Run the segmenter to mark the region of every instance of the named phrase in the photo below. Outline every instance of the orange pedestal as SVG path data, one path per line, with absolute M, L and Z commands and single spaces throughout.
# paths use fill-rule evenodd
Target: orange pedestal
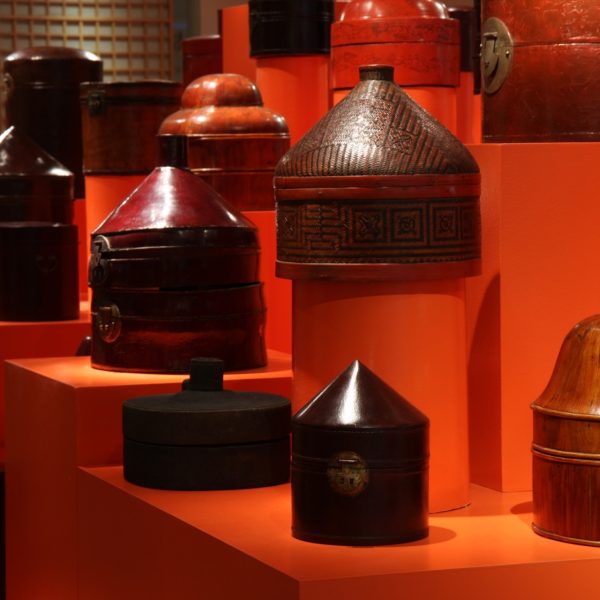
M 249 12 L 248 3 L 221 9 L 221 35 L 223 42 L 223 72 L 243 75 L 252 81 L 256 83 L 256 60 L 250 57 L 249 24 Z
M 0 447 L 4 447 L 4 431 L 5 415 L 4 388 L 5 370 L 2 364 L 6 359 L 63 356 L 74 356 L 81 341 L 85 336 L 90 335 L 90 322 L 89 307 L 86 303 L 82 303 L 80 309 L 80 318 L 72 321 L 24 322 L 12 322 L 0 321 Z
M 329 55 L 307 55 L 301 56 L 257 58 L 256 83 L 261 93 L 265 106 L 284 116 L 289 128 L 292 146 L 329 110 Z
M 244 215 L 252 221 L 258 228 L 261 247 L 260 264 L 260 276 L 263 283 L 267 310 L 266 329 L 266 347 L 283 352 L 290 353 L 292 345 L 291 341 L 292 329 L 291 320 L 292 288 L 290 280 L 279 279 L 275 276 L 276 238 L 275 211 L 244 211 Z
M 295 280 L 293 284 L 293 341 L 294 375 L 293 407 L 296 411 L 354 360 L 359 359 L 379 376 L 428 416 L 430 421 L 430 510 L 435 512 L 464 506 L 468 501 L 468 434 L 467 415 L 464 280 L 451 280 L 389 284 L 371 283 L 339 283 Z
M 435 87 L 401 86 L 403 90 L 416 102 L 454 134 L 457 135 L 457 89 L 452 87 Z M 333 104 L 336 104 L 344 98 L 352 90 L 348 89 L 340 90 L 333 90 Z
M 122 456 L 121 405 L 126 398 L 149 394 L 174 392 L 181 387 L 182 376 L 116 373 L 91 369 L 87 356 L 61 359 L 33 359 L 6 363 L 6 502 L 7 592 L 10 600 L 72 600 L 83 597 L 78 590 L 77 567 L 83 548 L 78 545 L 78 498 L 81 493 L 77 477 L 77 465 L 87 466 L 119 464 Z M 268 368 L 225 374 L 226 389 L 265 391 L 289 396 L 291 374 L 289 356 L 270 351 Z M 144 569 L 143 553 L 127 561 Z M 154 540 L 156 534 L 150 530 L 145 533 Z M 120 592 L 114 598 L 126 597 Z M 176 597 L 166 593 L 163 598 Z M 116 522 L 110 528 L 115 532 Z
M 464 144 L 481 143 L 481 96 L 474 93 L 474 77 L 472 72 L 460 72 L 460 84 L 457 90 L 457 120 L 456 135 Z
M 550 144 L 485 144 L 470 147 L 482 171 L 482 276 L 467 281 L 467 320 L 469 344 L 469 375 L 471 471 L 473 481 L 504 491 L 530 489 L 532 420 L 530 404 L 546 386 L 565 335 L 577 321 L 600 311 L 600 279 L 597 275 L 599 205 L 598 201 L 600 152 L 599 143 L 554 143 Z
M 349 547 L 318 545 L 293 539 L 290 532 L 290 493 L 288 485 L 252 490 L 180 493 L 144 489 L 125 483 L 119 467 L 80 470 L 78 477 L 79 493 L 79 596 L 88 600 L 115 598 L 141 598 L 149 600 L 204 598 L 262 600 L 362 600 L 433 599 L 489 600 L 588 597 L 596 597 L 600 556 L 596 548 L 570 545 L 541 538 L 531 531 L 530 496 L 526 493 L 504 494 L 473 486 L 471 507 L 430 518 L 430 538 L 413 543 L 383 547 Z

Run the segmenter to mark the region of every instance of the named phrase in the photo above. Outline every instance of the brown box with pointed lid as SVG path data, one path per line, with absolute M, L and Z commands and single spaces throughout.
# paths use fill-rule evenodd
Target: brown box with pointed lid
M 292 478 L 293 535 L 304 540 L 328 544 L 359 545 L 393 544 L 422 538 L 428 535 L 428 418 L 359 361 L 355 361 L 293 417 Z

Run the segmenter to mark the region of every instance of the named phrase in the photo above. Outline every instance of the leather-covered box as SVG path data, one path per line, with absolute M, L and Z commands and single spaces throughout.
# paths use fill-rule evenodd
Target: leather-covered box
M 289 478 L 289 463 L 291 406 L 288 399 L 272 394 L 253 392 L 236 392 L 223 390 L 223 361 L 209 358 L 196 358 L 191 361 L 190 379 L 184 381 L 183 390 L 177 394 L 141 397 L 128 400 L 123 404 L 124 464 L 124 478 L 135 484 L 164 489 L 191 490 L 231 489 L 276 485 L 287 482 Z
M 197 356 L 213 356 L 223 360 L 227 370 L 247 369 L 262 366 L 267 362 L 264 341 L 265 308 L 259 274 L 259 244 L 255 227 L 198 177 L 184 169 L 164 166 L 155 169 L 92 233 L 89 281 L 92 288 L 92 365 L 101 369 L 149 372 L 187 372 L 190 359 Z
M 159 127 L 164 118 L 178 108 L 182 85 L 174 81 L 148 80 L 125 82 L 96 82 L 82 83 L 80 89 L 83 143 L 83 170 L 86 175 L 127 174 L 148 174 L 158 163 L 158 151 L 156 139 Z
M 331 544 L 352 545 L 392 544 L 420 539 L 428 535 L 428 419 L 365 366 L 356 360 L 294 416 L 292 422 L 292 530 L 295 537 L 308 541 Z
M 188 168 L 201 177 L 229 202 L 241 210 L 272 210 L 274 206 L 272 181 L 275 165 L 289 148 L 290 142 L 288 128 L 283 117 L 263 106 L 261 95 L 255 84 L 245 77 L 233 74 L 218 74 L 200 77 L 187 86 L 182 97 L 182 108 L 165 119 L 160 128 L 160 137 L 163 144 L 173 135 L 186 136 L 188 148 Z
M 103 72 L 101 59 L 93 53 L 73 48 L 59 47 L 35 47 L 15 51 L 4 59 L 3 70 L 8 90 L 6 106 L 7 125 L 15 125 L 59 161 L 75 175 L 74 192 L 76 198 L 84 198 L 84 181 L 82 169 L 82 137 L 79 86 L 84 81 L 101 81 Z
M 600 78 L 597 73 L 600 60 L 600 8 L 597 2 L 586 0 L 510 0 L 482 0 L 482 64 L 483 142 L 517 142 L 592 141 L 600 139 Z

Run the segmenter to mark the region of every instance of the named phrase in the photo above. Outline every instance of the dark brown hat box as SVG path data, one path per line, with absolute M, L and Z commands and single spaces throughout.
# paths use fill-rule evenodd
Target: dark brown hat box
M 162 489 L 191 490 L 231 489 L 268 486 L 286 483 L 289 478 L 289 440 L 291 409 L 290 400 L 278 395 L 254 392 L 236 392 L 223 390 L 223 362 L 216 359 L 196 358 L 191 361 L 190 379 L 184 381 L 183 390 L 177 394 L 150 396 L 131 399 L 123 403 L 124 477 L 134 484 Z
M 197 356 L 212 356 L 224 360 L 226 370 L 248 369 L 263 366 L 266 362 L 264 339 L 265 309 L 259 274 L 259 244 L 255 227 L 198 177 L 186 170 L 175 167 L 157 167 L 106 219 L 92 234 L 89 279 L 92 290 L 92 365 L 101 369 L 149 372 L 187 372 L 190 360 Z
M 74 190 L 76 198 L 84 197 L 84 182 L 82 168 L 82 139 L 79 84 L 86 81 L 100 81 L 102 77 L 102 60 L 90 52 L 72 48 L 54 47 L 34 47 L 13 52 L 4 60 L 3 69 L 9 90 L 6 103 L 7 125 L 15 125 L 71 171 L 75 175 Z
M 117 174 L 148 174 L 158 163 L 158 151 L 156 141 L 158 130 L 163 119 L 178 108 L 182 85 L 173 81 L 148 80 L 125 82 L 96 82 L 82 83 L 80 87 L 83 142 L 83 172 L 88 175 Z
M 394 280 L 419 280 L 466 276 L 478 273 L 480 268 L 479 168 L 469 151 L 443 126 L 411 99 L 393 80 L 393 68 L 383 65 L 361 66 L 360 80 L 348 96 L 332 108 L 277 164 L 274 181 L 277 210 L 277 275 L 293 279 Z
M 289 133 L 284 118 L 263 105 L 259 90 L 249 79 L 240 75 L 230 74 L 216 74 L 198 78 L 188 85 L 182 96 L 182 108 L 164 120 L 160 128 L 160 141 L 164 144 L 172 134 L 186 136 L 188 143 L 188 166 L 192 172 L 200 176 L 230 203 L 240 210 L 265 210 L 274 208 L 272 180 L 275 166 L 289 148 Z
M 355 361 L 294 416 L 292 422 L 292 490 L 293 536 L 303 540 L 328 544 L 357 545 L 392 544 L 420 539 L 428 535 L 428 419 L 394 390 L 360 362 Z
M 79 305 L 77 259 L 77 228 L 71 224 L 73 208 L 73 175 L 45 151 L 13 126 L 0 135 L 0 320 L 17 321 L 67 320 L 79 318 Z
M 482 0 L 482 51 L 481 55 L 483 118 L 483 142 L 516 142 L 591 141 L 600 139 L 600 78 L 597 73 L 600 60 L 600 11 L 597 2 L 586 0 L 538 0 L 534 2 L 527 0 Z
M 576 324 L 564 340 L 548 385 L 537 400 L 533 402 L 533 528 L 539 535 L 567 542 L 600 546 L 600 315 L 595 315 Z

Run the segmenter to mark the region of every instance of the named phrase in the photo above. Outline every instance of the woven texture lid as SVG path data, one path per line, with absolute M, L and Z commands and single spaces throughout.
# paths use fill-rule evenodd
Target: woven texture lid
M 361 67 L 361 80 L 346 98 L 335 106 L 283 157 L 276 169 L 276 177 L 366 176 L 421 175 L 478 173 L 479 169 L 471 154 L 457 138 L 414 101 L 398 86 L 393 83 L 393 70 L 388 67 Z

